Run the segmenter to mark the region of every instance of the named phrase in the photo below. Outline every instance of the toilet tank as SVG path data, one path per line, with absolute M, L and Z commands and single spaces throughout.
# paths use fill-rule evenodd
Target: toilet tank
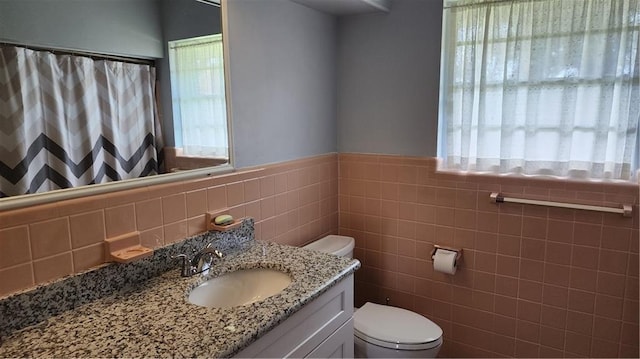
M 345 236 L 335 235 L 330 235 L 322 238 L 304 246 L 305 249 L 314 250 L 322 252 L 350 258 L 353 258 L 353 251 L 355 244 L 354 238 Z

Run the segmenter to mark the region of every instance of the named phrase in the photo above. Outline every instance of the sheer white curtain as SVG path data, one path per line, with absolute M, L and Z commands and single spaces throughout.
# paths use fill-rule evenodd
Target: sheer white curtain
M 640 0 L 522 0 L 516 1 L 450 0 L 445 2 L 443 33 L 439 151 L 448 169 L 599 179 L 630 179 L 638 160 L 638 123 L 640 119 L 640 72 L 639 68 Z
M 221 34 L 217 34 L 190 39 L 173 41 L 169 43 L 172 99 L 173 105 L 173 116 L 176 129 L 176 147 L 182 147 L 184 155 L 208 156 L 228 158 L 228 145 L 223 56 L 222 39 Z

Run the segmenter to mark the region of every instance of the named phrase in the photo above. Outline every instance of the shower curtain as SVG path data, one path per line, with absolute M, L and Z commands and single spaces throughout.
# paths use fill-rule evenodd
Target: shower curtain
M 158 173 L 158 154 L 162 147 L 160 126 L 155 103 L 155 69 L 149 65 L 106 60 L 96 60 L 88 57 L 39 51 L 13 46 L 0 46 L 0 197 L 19 195 L 146 176 Z

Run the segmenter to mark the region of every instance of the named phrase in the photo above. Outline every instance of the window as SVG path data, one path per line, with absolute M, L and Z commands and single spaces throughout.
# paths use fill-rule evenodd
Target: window
M 176 139 L 176 147 L 182 147 L 184 155 L 195 156 L 228 158 L 227 118 L 226 113 L 222 40 L 221 34 L 193 38 L 169 42 L 169 48 L 173 115 Z
M 446 169 L 532 175 L 547 175 L 591 179 L 631 179 L 638 164 L 638 124 L 640 120 L 640 0 L 583 0 L 577 1 L 555 0 L 445 0 L 443 31 L 439 126 L 439 153 Z

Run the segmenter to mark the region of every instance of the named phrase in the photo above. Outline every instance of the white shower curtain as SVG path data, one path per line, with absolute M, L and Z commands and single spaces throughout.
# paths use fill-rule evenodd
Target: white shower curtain
M 637 166 L 638 136 L 638 123 L 640 119 L 640 0 L 521 0 L 517 1 L 483 0 L 445 0 L 440 123 L 441 127 L 439 151 L 449 169 L 600 179 L 629 179 Z
M 155 70 L 152 66 L 105 60 L 95 60 L 87 57 L 59 54 L 6 45 L 0 47 L 0 197 L 24 194 L 146 176 L 158 173 L 158 152 L 161 147 L 161 137 L 154 98 Z

